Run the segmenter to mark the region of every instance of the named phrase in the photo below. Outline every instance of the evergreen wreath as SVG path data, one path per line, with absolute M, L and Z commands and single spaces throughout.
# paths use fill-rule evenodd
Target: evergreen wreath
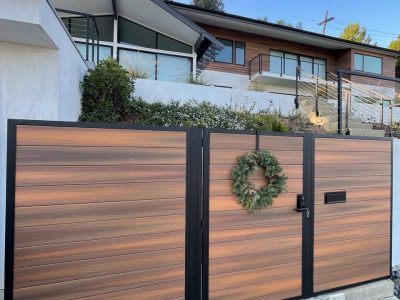
M 286 190 L 286 181 L 287 177 L 280 173 L 283 171 L 276 157 L 266 150 L 262 150 L 249 153 L 238 157 L 238 164 L 232 169 L 233 189 L 234 194 L 243 208 L 251 212 L 263 208 L 265 208 L 272 205 L 273 199 Z M 265 170 L 265 178 L 268 180 L 267 185 L 258 190 L 250 180 L 250 176 L 261 167 Z

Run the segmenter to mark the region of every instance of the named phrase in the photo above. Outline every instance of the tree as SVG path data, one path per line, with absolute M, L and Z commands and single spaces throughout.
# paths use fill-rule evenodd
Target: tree
M 224 1 L 222 0 L 192 0 L 192 4 L 199 7 L 212 10 L 224 12 Z
M 264 16 L 265 17 L 259 17 L 258 19 L 259 21 L 268 22 L 268 17 Z
M 344 30 L 340 37 L 340 38 L 356 42 L 367 44 L 371 44 L 372 40 L 370 36 L 371 35 L 368 35 L 366 30 L 363 26 L 362 28 L 359 23 L 350 23 Z
M 392 41 L 389 45 L 388 48 L 392 50 L 399 51 L 400 51 L 400 35 L 398 35 L 397 39 Z M 396 77 L 400 78 L 400 58 L 397 59 L 396 68 Z
M 283 19 L 278 19 L 276 22 L 276 24 L 285 26 L 299 29 L 303 29 L 303 25 L 302 22 L 299 22 L 295 25 L 291 24 L 293 23 L 287 22 Z

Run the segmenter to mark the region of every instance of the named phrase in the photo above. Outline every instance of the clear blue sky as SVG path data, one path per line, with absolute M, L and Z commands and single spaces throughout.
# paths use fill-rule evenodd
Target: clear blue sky
M 274 22 L 279 19 L 285 19 L 285 21 L 295 24 L 301 21 L 305 30 L 316 32 L 323 32 L 321 27 L 317 23 L 325 17 L 326 10 L 329 10 L 329 15 L 337 18 L 328 24 L 327 29 L 327 34 L 334 36 L 339 36 L 345 26 L 350 22 L 359 22 L 362 26 L 366 27 L 374 42 L 383 47 L 387 47 L 391 40 L 395 39 L 400 32 L 400 0 L 224 0 L 226 12 L 253 18 L 258 18 L 267 17 L 269 22 Z M 178 2 L 190 4 L 192 0 L 174 0 Z

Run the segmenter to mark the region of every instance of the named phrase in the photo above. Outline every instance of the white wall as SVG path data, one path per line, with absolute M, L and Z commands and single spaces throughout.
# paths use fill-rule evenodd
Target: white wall
M 13 25 L 13 35 L 24 35 L 24 31 L 28 26 L 41 27 L 40 40 L 45 35 L 51 42 L 49 47 L 47 42 L 40 46 L 34 46 L 31 40 L 26 44 L 0 41 L 0 160 L 0 289 L 4 289 L 4 246 L 5 214 L 6 156 L 7 118 L 76 121 L 80 113 L 80 83 L 87 68 L 86 64 L 46 0 L 19 0 L 14 2 L 6 0 L 0 0 L 0 12 L 4 4 L 27 5 L 33 14 L 39 12 L 38 17 L 32 18 L 25 9 L 20 11 L 24 14 L 19 19 L 27 18 L 27 22 L 23 22 L 23 26 L 19 28 L 19 22 Z M 19 10 L 13 9 L 13 18 L 19 18 L 15 14 Z M 28 24 L 31 19 L 38 23 Z M 4 19 L 8 15 L 0 15 Z
M 393 238 L 392 245 L 392 266 L 400 265 L 400 140 L 395 138 L 393 146 L 393 232 L 392 234 Z
M 294 100 L 294 96 L 244 90 L 242 89 L 236 89 L 181 83 L 151 80 L 145 79 L 137 79 L 135 83 L 135 95 L 140 96 L 145 100 L 149 102 L 166 102 L 172 100 L 184 102 L 189 100 L 208 101 L 218 105 L 233 104 L 244 105 L 248 107 L 254 106 L 255 109 L 270 109 L 279 111 L 284 115 L 290 115 L 295 109 Z

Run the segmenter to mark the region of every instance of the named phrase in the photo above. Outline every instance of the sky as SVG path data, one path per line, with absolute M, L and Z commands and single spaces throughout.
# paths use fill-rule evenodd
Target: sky
M 311 31 L 322 33 L 322 27 L 317 24 L 325 18 L 326 11 L 329 10 L 329 16 L 334 16 L 336 19 L 328 24 L 326 34 L 338 37 L 341 33 L 346 25 L 351 22 L 359 22 L 367 31 L 374 41 L 378 46 L 385 47 L 400 34 L 400 0 L 293 0 L 224 0 L 225 8 L 225 12 L 239 15 L 251 18 L 260 18 L 267 17 L 269 22 L 275 22 L 276 20 L 283 19 L 287 22 L 294 24 L 302 21 L 303 29 Z M 178 2 L 190 4 L 192 0 L 174 0 Z

